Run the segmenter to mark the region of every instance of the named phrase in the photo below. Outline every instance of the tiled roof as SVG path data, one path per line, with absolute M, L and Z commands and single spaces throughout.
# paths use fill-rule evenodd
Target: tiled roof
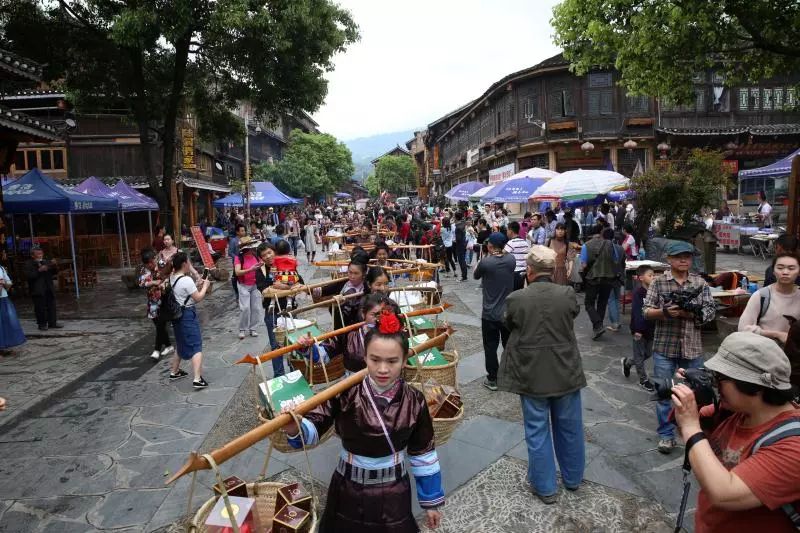
M 6 94 L 0 94 L 0 100 L 8 101 L 11 100 L 23 100 L 37 98 L 65 98 L 65 92 L 58 90 L 48 90 L 30 89 L 28 90 L 21 90 Z
M 8 51 L 0 49 L 0 68 L 17 76 L 33 81 L 40 81 L 42 74 L 42 67 L 38 63 Z
M 0 105 L 0 126 L 30 135 L 45 140 L 52 141 L 59 140 L 61 136 L 54 126 L 48 122 L 30 116 L 15 110 Z
M 734 126 L 712 127 L 670 128 L 660 127 L 656 129 L 660 132 L 678 136 L 704 136 L 727 135 L 735 135 L 745 133 L 749 133 L 753 135 L 787 135 L 800 134 L 800 124 L 773 124 L 770 125 Z

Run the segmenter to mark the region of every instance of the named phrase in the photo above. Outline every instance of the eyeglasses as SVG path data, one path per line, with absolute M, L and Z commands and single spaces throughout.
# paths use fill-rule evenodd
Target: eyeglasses
M 713 372 L 712 375 L 715 386 L 719 387 L 720 383 L 724 381 L 731 380 L 731 378 L 722 374 L 718 372 Z

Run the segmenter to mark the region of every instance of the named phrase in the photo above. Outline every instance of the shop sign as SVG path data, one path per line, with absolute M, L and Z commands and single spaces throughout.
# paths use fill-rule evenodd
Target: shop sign
M 182 148 L 182 168 L 186 170 L 195 170 L 196 166 L 194 140 L 194 130 L 191 128 L 181 128 Z
M 194 239 L 197 251 L 198 251 L 203 263 L 204 267 L 210 269 L 214 269 L 215 264 L 209 250 L 201 229 L 199 225 L 191 226 L 191 234 Z
M 717 239 L 719 245 L 726 246 L 736 249 L 740 248 L 740 233 L 739 226 L 734 224 L 717 222 L 715 220 L 714 227 L 714 233 Z
M 739 168 L 739 160 L 723 160 L 722 165 L 724 170 L 726 170 L 729 174 L 734 175 L 738 174 Z
M 488 173 L 489 175 L 489 184 L 493 184 L 498 183 L 504 180 L 510 178 L 514 174 L 515 170 L 515 163 L 510 163 L 508 164 L 494 169 L 490 169 Z

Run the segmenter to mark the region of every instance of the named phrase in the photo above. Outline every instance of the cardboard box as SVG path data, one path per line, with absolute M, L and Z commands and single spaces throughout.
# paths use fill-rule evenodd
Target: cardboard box
M 300 338 L 308 335 L 309 334 L 313 337 L 318 337 L 322 335 L 322 331 L 314 324 L 308 326 L 296 329 L 287 329 L 286 335 L 288 344 L 292 344 L 297 343 Z
M 287 505 L 282 508 L 279 513 L 274 516 L 272 525 L 273 533 L 305 533 L 309 531 L 311 524 L 311 515 L 307 511 L 291 505 Z
M 287 505 L 292 505 L 310 513 L 312 509 L 312 500 L 311 495 L 301 483 L 293 483 L 278 489 L 276 499 L 275 514 L 279 513 L 281 509 Z
M 248 497 L 246 486 L 246 482 L 236 476 L 231 476 L 223 480 L 223 484 L 229 496 L 235 496 L 244 498 Z M 216 496 L 222 496 L 222 490 L 220 489 L 219 484 L 215 484 L 213 488 Z
M 256 521 L 257 519 L 254 512 L 255 500 L 251 498 L 244 498 L 232 496 L 229 499 L 234 515 L 233 519 L 239 528 L 240 533 L 257 533 L 260 529 Z M 232 533 L 234 532 L 225 502 L 225 498 L 219 498 L 212 511 L 206 520 L 205 524 L 207 533 Z
M 282 376 L 263 382 L 259 384 L 259 399 L 262 405 L 272 417 L 280 412 L 285 407 L 293 407 L 299 404 L 313 396 L 313 392 L 305 378 L 298 369 Z
M 428 318 L 424 316 L 419 316 L 415 317 L 411 317 L 409 320 L 412 326 L 416 330 L 431 330 L 435 328 L 434 323 Z

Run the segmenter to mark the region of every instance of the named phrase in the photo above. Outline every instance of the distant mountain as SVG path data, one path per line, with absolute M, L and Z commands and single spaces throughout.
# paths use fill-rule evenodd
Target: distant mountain
M 381 155 L 398 145 L 405 148 L 405 143 L 414 137 L 414 130 L 409 130 L 380 134 L 343 141 L 352 152 L 355 169 L 353 178 L 362 182 L 372 170 L 371 161 Z

